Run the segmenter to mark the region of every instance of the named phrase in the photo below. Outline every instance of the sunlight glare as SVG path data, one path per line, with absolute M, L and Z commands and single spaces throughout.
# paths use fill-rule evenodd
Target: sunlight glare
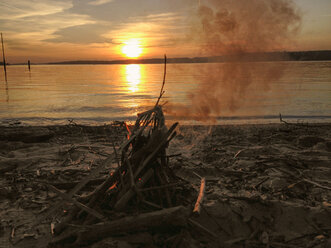
M 136 58 L 140 56 L 142 52 L 142 48 L 139 40 L 137 39 L 131 39 L 127 41 L 126 41 L 122 47 L 122 53 L 129 58 Z
M 139 90 L 139 85 L 141 81 L 141 69 L 140 65 L 135 64 L 131 64 L 129 65 L 125 65 L 125 70 L 126 80 L 128 83 L 128 89 L 133 93 Z

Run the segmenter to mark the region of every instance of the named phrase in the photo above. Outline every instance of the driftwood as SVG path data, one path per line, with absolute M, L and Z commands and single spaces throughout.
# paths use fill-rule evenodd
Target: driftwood
M 114 207 L 115 210 L 120 210 L 124 208 L 129 200 L 133 197 L 136 193 L 134 189 L 130 188 L 117 202 Z M 146 173 L 139 181 L 137 184 L 137 187 L 138 189 L 145 185 L 148 180 L 153 176 L 153 170 L 151 169 L 146 172 Z
M 169 228 L 180 227 L 185 227 L 187 224 L 187 220 L 189 216 L 189 210 L 181 205 L 176 207 L 170 208 L 152 212 L 140 214 L 141 215 L 125 217 L 120 219 L 109 222 L 105 222 L 101 224 L 92 225 L 86 226 L 77 226 L 76 230 L 71 231 L 54 238 L 51 242 L 51 244 L 61 243 L 62 242 L 69 238 L 74 239 L 76 236 L 76 245 L 79 241 L 80 244 L 85 243 L 90 243 L 97 240 L 107 237 L 111 236 L 125 233 L 130 232 L 139 232 L 149 230 L 165 230 Z
M 196 202 L 193 211 L 194 214 L 199 215 L 201 210 L 201 205 L 204 197 L 205 191 L 205 187 L 206 181 L 204 177 L 200 179 L 202 180 L 201 181 L 199 194 Z
M 89 176 L 80 182 L 68 193 L 64 193 L 53 185 L 47 184 L 48 187 L 64 200 L 73 204 L 63 219 L 53 227 L 54 237 L 50 244 L 71 243 L 75 246 L 85 245 L 112 235 L 120 235 L 132 232 L 170 230 L 178 230 L 190 224 L 207 233 L 212 234 L 209 230 L 193 220 L 189 220 L 190 206 L 184 207 L 182 203 L 182 198 L 177 196 L 176 187 L 188 184 L 176 176 L 169 165 L 169 157 L 166 151 L 169 143 L 176 135 L 176 128 L 179 123 L 175 123 L 168 129 L 166 125 L 162 108 L 159 104 L 161 98 L 164 93 L 165 72 L 163 82 L 156 104 L 153 108 L 138 115 L 135 124 L 131 127 L 123 125 L 128 131 L 127 138 L 117 151 L 114 142 L 112 145 L 114 152 L 104 163 Z M 112 174 L 100 181 L 100 185 L 90 194 L 83 196 L 76 196 L 78 192 L 95 179 L 95 175 L 107 165 L 113 162 L 114 157 L 116 157 L 117 167 Z M 201 178 L 200 192 L 193 213 L 200 213 L 201 205 L 203 200 L 205 188 L 205 178 Z M 51 212 L 53 212 L 61 206 L 63 202 L 58 202 Z
M 77 184 L 75 186 L 65 197 L 68 199 L 72 199 L 72 197 L 88 184 L 92 179 L 94 177 L 100 172 L 103 170 L 106 165 L 110 164 L 113 160 L 113 156 L 109 156 L 106 160 L 102 161 L 104 162 L 88 176 L 83 180 Z M 63 204 L 65 202 L 61 201 L 60 201 L 45 215 L 42 216 L 37 219 L 37 223 L 48 217 L 58 210 Z M 60 225 L 56 227 L 56 230 L 59 231 L 63 229 L 63 224 L 60 223 Z M 67 221 L 71 221 L 72 217 L 73 216 L 68 216 L 70 217 L 66 217 Z M 75 214 L 77 211 L 77 209 L 75 209 Z M 65 194 L 61 192 L 63 195 Z M 42 182 L 40 183 L 45 183 L 43 182 Z M 52 185 L 53 186 L 55 187 L 56 186 Z
M 211 231 L 207 228 L 201 225 L 201 224 L 194 220 L 190 218 L 188 219 L 188 223 L 189 223 L 193 226 L 204 232 L 208 234 L 214 238 L 217 238 L 218 237 L 215 233 Z
M 56 193 L 62 198 L 67 201 L 72 203 L 76 206 L 84 211 L 85 211 L 92 215 L 101 220 L 105 220 L 106 219 L 104 216 L 93 209 L 92 209 L 77 201 L 70 197 L 69 195 L 65 194 L 53 186 L 52 185 L 48 185 L 48 187 Z
M 96 240 L 107 237 L 110 233 L 113 235 L 121 233 L 141 231 L 150 230 L 163 229 L 178 227 L 184 227 L 187 225 L 187 221 L 189 214 L 188 209 L 182 206 L 177 206 L 179 207 L 170 208 L 148 213 L 138 215 L 138 216 L 127 217 L 107 223 L 100 225 L 94 225 L 86 231 L 82 233 L 81 238 L 82 236 L 83 241 L 91 241 Z

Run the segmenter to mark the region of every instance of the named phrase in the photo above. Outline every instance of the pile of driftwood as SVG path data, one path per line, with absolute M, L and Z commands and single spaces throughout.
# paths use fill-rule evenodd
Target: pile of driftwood
M 152 109 L 139 114 L 131 131 L 125 123 L 128 133 L 127 140 L 120 146 L 118 152 L 113 143 L 114 154 L 118 167 L 102 184 L 89 194 L 84 196 L 77 196 L 80 190 L 108 164 L 112 162 L 114 157 L 110 157 L 97 169 L 73 188 L 69 193 L 64 193 L 49 183 L 48 187 L 64 200 L 71 203 L 71 209 L 67 210 L 58 223 L 50 225 L 53 238 L 50 244 L 57 245 L 73 245 L 77 246 L 86 245 L 110 236 L 121 235 L 132 232 L 172 230 L 179 230 L 189 223 L 203 229 L 209 231 L 188 217 L 192 214 L 199 213 L 204 194 L 205 181 L 202 177 L 199 195 L 193 210 L 191 204 L 183 204 L 183 198 L 176 188 L 188 183 L 175 175 L 169 165 L 169 157 L 166 152 L 169 143 L 176 135 L 176 128 L 179 123 L 175 123 L 168 129 L 165 124 L 165 118 L 159 102 L 164 93 L 163 88 L 165 83 L 166 67 L 166 56 L 163 82 L 158 100 Z M 49 213 L 55 212 L 63 203 L 59 202 Z
M 120 148 L 120 161 L 116 170 L 98 187 L 89 195 L 76 200 L 72 197 L 87 183 L 88 179 L 75 187 L 69 194 L 65 194 L 50 185 L 48 186 L 65 200 L 73 204 L 72 209 L 67 212 L 64 217 L 52 230 L 55 236 L 51 244 L 70 243 L 77 245 L 88 244 L 109 236 L 130 232 L 183 227 L 187 225 L 190 209 L 181 205 L 177 196 L 176 187 L 186 183 L 175 176 L 169 166 L 169 158 L 166 153 L 166 149 L 169 143 L 176 135 L 175 129 L 178 123 L 174 123 L 168 130 L 166 126 L 162 108 L 156 104 L 154 108 L 139 115 L 132 131 L 128 127 L 129 135 Z M 199 213 L 201 201 L 203 197 L 204 181 L 194 211 Z M 126 213 L 126 217 L 119 218 L 119 213 Z M 114 147 L 115 155 L 119 154 Z M 106 163 L 113 159 L 109 158 Z M 135 216 L 127 216 L 130 214 Z
M 48 184 L 50 189 L 57 193 L 61 198 L 72 205 L 71 209 L 66 210 L 59 223 L 52 225 L 53 238 L 51 244 L 64 244 L 85 245 L 110 236 L 134 232 L 174 229 L 186 226 L 188 222 L 195 224 L 193 220 L 188 220 L 191 212 L 190 206 L 183 206 L 176 187 L 187 183 L 178 178 L 169 166 L 169 158 L 166 153 L 166 149 L 169 143 L 176 135 L 175 129 L 178 123 L 174 123 L 169 129 L 166 127 L 162 107 L 157 104 L 152 110 L 139 114 L 132 131 L 127 126 L 128 132 L 127 140 L 121 145 L 119 153 L 114 146 L 114 157 L 120 156 L 116 170 L 98 187 L 91 194 L 84 196 L 74 197 L 89 181 L 98 171 L 98 169 L 87 178 L 77 185 L 68 193 L 63 193 L 53 186 Z M 204 179 L 202 179 L 201 189 L 193 212 L 199 212 L 204 192 Z M 110 163 L 115 158 L 109 157 L 104 163 Z M 56 210 L 62 203 L 61 202 L 52 209 Z M 100 170 L 105 166 L 100 166 Z

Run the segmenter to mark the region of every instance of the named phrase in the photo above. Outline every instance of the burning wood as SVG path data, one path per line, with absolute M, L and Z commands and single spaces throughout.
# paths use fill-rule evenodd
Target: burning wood
M 193 211 L 193 213 L 198 214 L 200 214 L 201 209 L 201 205 L 204 197 L 205 191 L 205 185 L 206 181 L 205 178 L 201 178 L 201 182 L 199 194 L 194 208 Z
M 146 229 L 158 227 L 162 228 L 166 224 L 161 220 L 168 219 L 166 225 L 178 226 L 178 219 L 180 221 L 179 226 L 185 226 L 188 219 L 188 207 L 181 206 L 180 202 L 177 201 L 174 187 L 183 184 L 175 175 L 169 167 L 166 150 L 170 141 L 176 134 L 175 129 L 179 123 L 175 123 L 168 129 L 165 124 L 165 120 L 161 106 L 157 105 L 152 109 L 140 114 L 139 114 L 132 131 L 125 142 L 122 144 L 120 152 L 114 153 L 120 155 L 120 161 L 119 165 L 113 173 L 98 187 L 87 197 L 79 199 L 85 203 L 73 199 L 73 194 L 64 194 L 53 186 L 48 187 L 65 200 L 73 204 L 71 211 L 54 229 L 54 233 L 58 236 L 51 242 L 55 243 L 62 242 L 68 238 L 68 236 L 76 238 L 76 244 L 88 241 L 86 237 L 90 237 L 94 240 L 109 234 L 110 229 L 112 233 L 132 231 L 133 222 L 137 228 L 142 226 Z M 133 209 L 137 210 L 142 213 L 136 217 L 127 217 L 123 219 L 115 220 L 116 216 L 107 213 L 115 211 L 130 214 Z M 90 231 L 72 230 L 71 225 L 96 225 L 100 220 L 103 225 L 97 225 L 97 233 L 93 227 Z M 156 209 L 163 209 L 160 211 L 145 213 L 149 208 Z M 131 130 L 126 124 L 127 131 Z M 134 222 L 139 220 L 139 224 Z
M 55 235 L 53 243 L 62 243 L 70 238 L 77 245 L 84 244 L 107 236 L 125 232 L 153 229 L 164 229 L 168 227 L 182 227 L 187 225 L 189 216 L 189 207 L 184 207 L 174 188 L 186 183 L 177 177 L 169 166 L 169 161 L 166 150 L 170 142 L 176 135 L 176 128 L 179 123 L 175 123 L 168 129 L 165 124 L 165 120 L 162 108 L 159 104 L 160 99 L 164 93 L 163 89 L 165 81 L 164 77 L 160 95 L 155 106 L 151 109 L 138 115 L 136 122 L 132 129 L 124 122 L 128 134 L 126 139 L 117 151 L 113 143 L 114 154 L 118 162 L 118 166 L 89 196 L 72 199 L 77 192 L 77 186 L 70 194 L 65 194 L 52 185 L 48 187 L 64 200 L 72 204 L 72 208 L 61 222 L 52 229 Z M 203 182 L 202 189 L 200 193 L 196 208 L 199 208 L 202 201 L 205 182 Z M 134 212 L 135 216 L 119 218 L 119 212 L 130 215 Z M 87 184 L 91 178 L 87 178 L 78 189 Z M 72 226 L 80 226 L 85 228 L 72 229 Z M 106 159 L 108 165 L 114 157 Z M 158 211 L 150 212 L 151 208 Z

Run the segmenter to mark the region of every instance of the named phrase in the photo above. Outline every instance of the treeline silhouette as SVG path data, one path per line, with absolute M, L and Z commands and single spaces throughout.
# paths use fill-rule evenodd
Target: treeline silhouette
M 284 52 L 252 53 L 234 54 L 218 56 L 206 57 L 195 57 L 191 58 L 187 57 L 173 58 L 168 58 L 166 63 L 205 63 L 228 62 L 242 62 L 277 61 L 331 61 L 331 50 L 320 50 L 318 51 L 308 51 Z M 164 58 L 153 58 L 151 59 L 137 59 L 115 60 L 107 60 L 103 61 L 87 60 L 67 61 L 44 63 L 38 63 L 41 64 L 106 64 L 164 64 Z M 25 64 L 27 63 L 17 63 L 14 65 Z M 4 65 L 1 60 L 0 65 Z M 10 62 L 5 64 L 10 65 Z
M 219 56 L 205 57 L 195 57 L 191 58 L 187 57 L 173 58 L 168 58 L 166 63 L 204 63 L 227 62 L 235 62 L 242 61 L 246 62 L 267 61 L 326 61 L 331 60 L 331 50 L 325 50 L 321 51 L 308 51 L 286 52 L 255 53 L 235 54 Z M 74 61 L 52 62 L 47 64 L 160 64 L 164 63 L 164 58 L 153 58 L 151 59 L 132 59 L 122 60 L 100 61 L 82 60 Z

